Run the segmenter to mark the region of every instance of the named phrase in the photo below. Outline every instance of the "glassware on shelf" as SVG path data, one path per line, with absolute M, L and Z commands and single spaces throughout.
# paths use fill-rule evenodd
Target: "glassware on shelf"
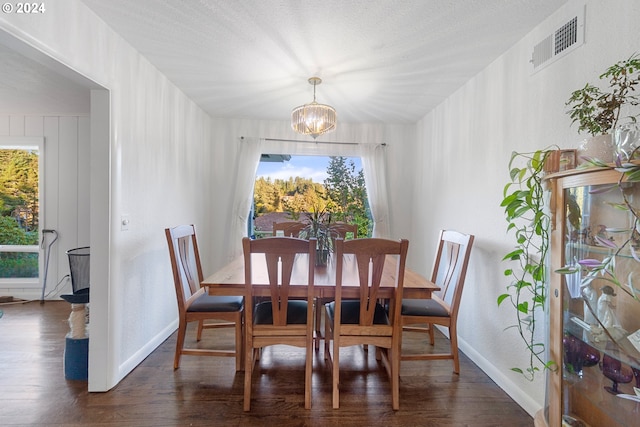
M 614 130 L 613 139 L 615 153 L 622 163 L 638 157 L 633 153 L 640 145 L 640 129 L 637 123 L 633 122 L 618 125 Z
M 633 375 L 635 378 L 635 383 L 636 383 L 635 387 L 638 389 L 640 389 L 640 369 L 635 368 L 631 367 Z M 636 391 L 636 393 L 637 395 L 638 391 Z
M 579 377 L 582 377 L 584 367 L 589 367 L 594 366 L 600 361 L 600 355 L 599 351 L 586 343 L 570 334 L 565 334 L 563 339 L 564 355 L 564 367 L 569 372 L 575 374 Z
M 623 367 L 621 361 L 605 353 L 600 364 L 600 368 L 604 376 L 610 379 L 613 383 L 611 387 L 605 385 L 604 389 L 610 393 L 616 395 L 621 393 L 618 390 L 618 383 L 627 383 L 631 382 L 634 376 L 632 371 Z

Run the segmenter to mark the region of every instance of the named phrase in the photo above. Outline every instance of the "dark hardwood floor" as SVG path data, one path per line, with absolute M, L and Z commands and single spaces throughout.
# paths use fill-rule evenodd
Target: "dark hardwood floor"
M 243 374 L 235 372 L 233 358 L 183 356 L 180 369 L 173 371 L 175 334 L 162 345 L 112 390 L 105 393 L 87 393 L 87 382 L 64 380 L 63 355 L 70 308 L 69 303 L 49 301 L 42 305 L 38 302 L 0 306 L 5 315 L 0 320 L 0 426 L 244 426 L 248 425 L 289 426 L 533 426 L 533 419 L 465 356 L 461 355 L 461 375 L 452 374 L 452 361 L 419 361 L 402 363 L 400 392 L 401 406 L 397 413 L 391 409 L 389 384 L 383 368 L 378 365 L 373 351 L 366 353 L 359 347 L 343 350 L 342 358 L 341 408 L 334 411 L 331 406 L 331 377 L 320 351 L 314 362 L 312 410 L 304 410 L 304 359 L 302 349 L 280 346 L 266 350 L 254 375 L 254 387 L 251 413 L 242 411 Z M 408 350 L 424 343 L 426 336 L 416 333 L 405 333 L 404 349 Z M 222 332 L 218 330 L 205 331 L 204 345 Z M 232 346 L 232 330 L 223 330 L 223 341 Z M 446 338 L 438 334 L 436 348 L 448 345 Z M 195 334 L 192 329 L 186 338 L 193 344 Z

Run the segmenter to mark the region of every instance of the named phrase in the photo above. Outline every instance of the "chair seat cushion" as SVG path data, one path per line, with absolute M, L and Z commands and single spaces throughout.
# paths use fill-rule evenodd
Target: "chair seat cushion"
M 402 304 L 401 314 L 409 316 L 427 316 L 448 317 L 450 316 L 446 308 L 441 305 L 440 303 L 433 299 L 403 299 Z
M 291 300 L 288 302 L 287 315 L 287 324 L 306 324 L 307 320 L 307 302 L 302 300 Z M 254 323 L 264 325 L 273 324 L 273 320 L 272 305 L 271 301 L 266 301 L 256 304 L 254 312 Z
M 341 324 L 359 324 L 360 306 L 360 300 L 342 300 Z M 383 324 L 388 325 L 390 322 L 387 314 L 383 306 L 376 302 L 373 324 Z M 335 301 L 326 304 L 330 322 L 333 322 L 335 307 Z
M 207 294 L 203 294 L 194 301 L 187 310 L 189 312 L 232 312 L 241 310 L 243 307 L 243 297 L 239 296 L 212 296 Z

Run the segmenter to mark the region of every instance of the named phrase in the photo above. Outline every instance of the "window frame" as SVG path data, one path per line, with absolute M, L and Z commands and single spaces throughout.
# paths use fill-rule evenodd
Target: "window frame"
M 39 209 L 38 218 L 38 236 L 42 236 L 45 209 L 44 202 L 44 198 L 45 185 L 44 181 L 45 165 L 45 154 L 44 137 L 0 137 L 0 149 L 20 149 L 37 148 L 38 152 L 38 205 Z M 19 252 L 38 253 L 38 277 L 30 278 L 0 278 L 0 287 L 5 288 L 11 287 L 20 288 L 36 288 L 41 287 L 44 274 L 44 249 L 39 245 L 0 245 L 0 251 L 5 252 Z

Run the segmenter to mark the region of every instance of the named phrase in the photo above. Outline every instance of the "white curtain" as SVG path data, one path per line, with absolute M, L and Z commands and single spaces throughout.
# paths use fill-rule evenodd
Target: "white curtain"
M 386 238 L 390 237 L 388 196 L 387 185 L 386 158 L 386 145 L 382 144 L 362 144 L 358 146 L 363 164 L 363 169 L 370 207 L 374 221 L 372 237 Z
M 235 188 L 232 194 L 233 217 L 229 235 L 230 260 L 242 253 L 241 242 L 242 237 L 247 236 L 247 222 L 252 203 L 255 178 L 261 154 L 279 154 L 360 157 L 362 161 L 369 201 L 374 222 L 373 237 L 388 238 L 390 234 L 386 174 L 386 150 L 384 144 L 350 144 L 305 142 L 251 138 L 243 137 L 240 142 L 236 172 Z
M 241 137 L 236 170 L 235 188 L 231 194 L 233 211 L 232 223 L 230 229 L 228 247 L 232 249 L 229 254 L 230 260 L 242 254 L 242 247 L 241 243 L 242 237 L 247 236 L 247 222 L 253 200 L 253 192 L 256 173 L 263 149 L 263 140 L 256 138 Z

